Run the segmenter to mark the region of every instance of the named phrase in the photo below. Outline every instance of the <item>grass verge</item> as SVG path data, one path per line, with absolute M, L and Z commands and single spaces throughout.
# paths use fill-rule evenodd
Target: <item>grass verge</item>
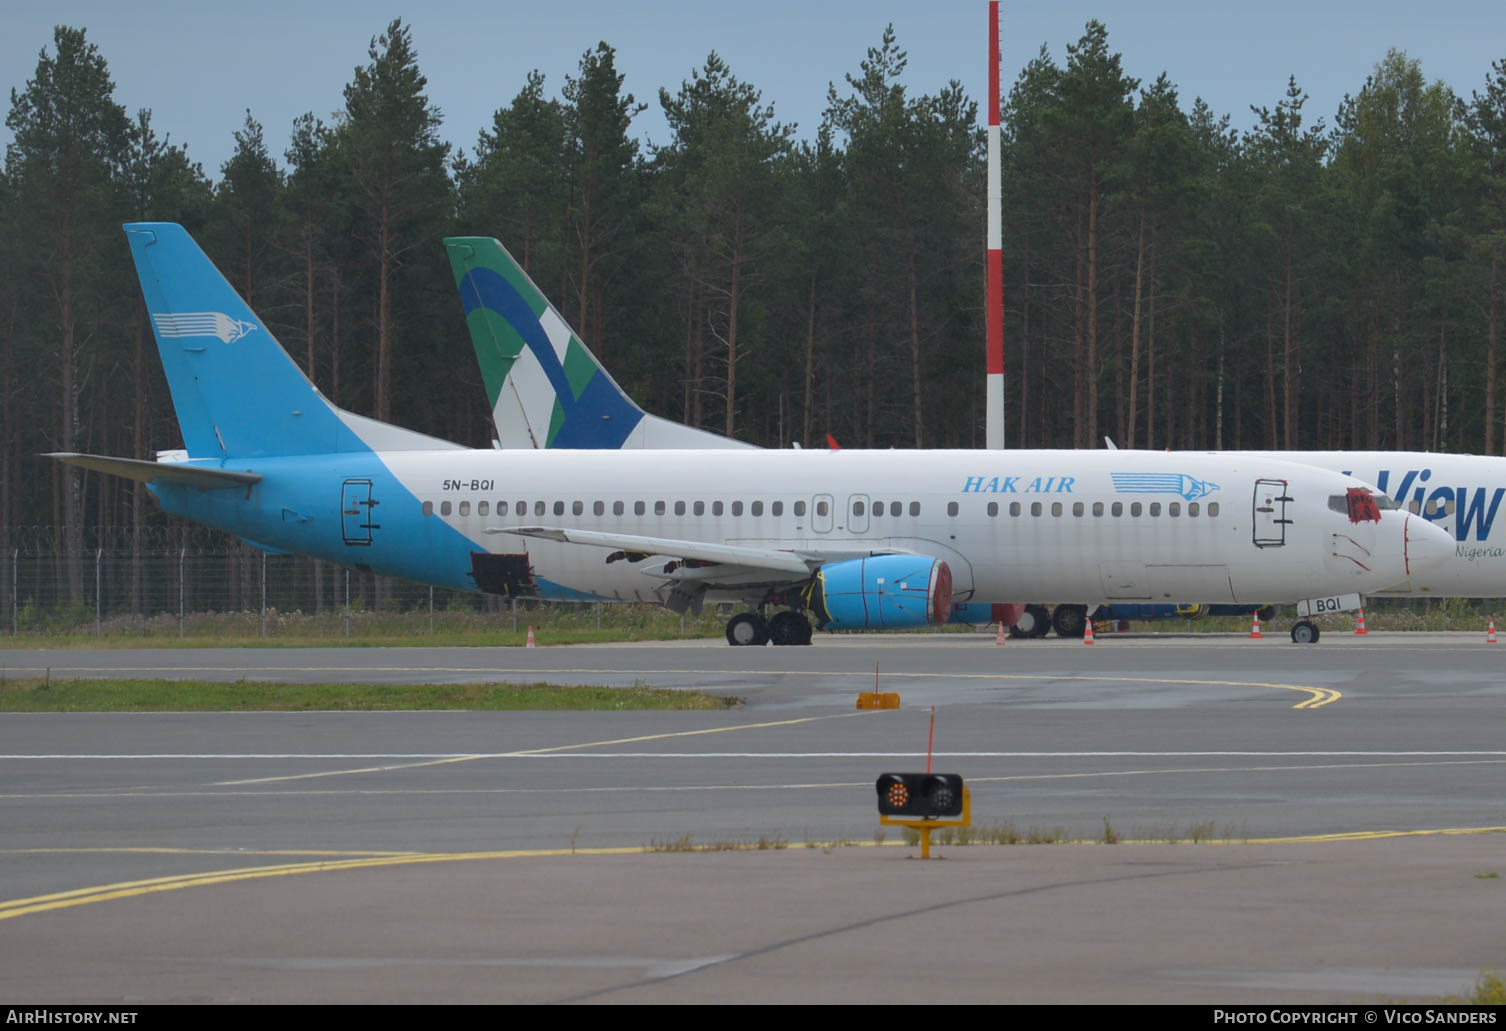
M 689 833 L 674 839 L 653 840 L 643 848 L 646 853 L 687 853 L 786 850 L 789 846 L 788 839 L 775 835 L 763 835 L 755 839 L 717 839 L 704 842 L 695 841 Z
M 0 680 L 0 712 L 258 711 L 517 710 L 720 710 L 736 706 L 742 700 L 688 691 L 657 689 L 640 684 L 627 689 L 590 685 L 515 684 L 501 683 L 424 685 L 380 684 L 311 684 L 207 681 L 10 678 Z
M 1472 991 L 1462 996 L 1445 997 L 1442 1001 L 1447 1004 L 1485 1006 L 1499 1006 L 1506 1005 L 1506 980 L 1497 972 L 1486 971 L 1481 973 Z
M 41 613 L 24 604 L 17 623 L 19 634 L 9 634 L 10 622 L 0 627 L 0 651 L 11 648 L 250 647 L 522 647 L 532 625 L 539 645 L 550 645 L 721 637 L 727 616 L 712 606 L 684 621 L 661 607 L 635 604 L 539 604 L 520 607 L 515 618 L 510 610 L 485 611 L 461 607 L 429 613 L 425 610 L 394 611 L 353 609 L 348 616 L 340 609 L 311 613 L 279 609 L 188 613 L 181 623 L 175 614 L 109 616 L 96 624 L 92 612 Z

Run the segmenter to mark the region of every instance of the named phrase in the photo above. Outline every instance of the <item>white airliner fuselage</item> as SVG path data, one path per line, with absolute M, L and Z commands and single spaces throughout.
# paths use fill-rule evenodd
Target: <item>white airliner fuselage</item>
M 561 597 L 660 600 L 679 587 L 699 599 L 756 601 L 764 591 L 797 588 L 824 566 L 874 555 L 912 555 L 946 563 L 954 598 L 1135 598 L 1184 602 L 1265 602 L 1398 585 L 1453 553 L 1453 545 L 1437 528 L 1394 507 L 1357 520 L 1344 500 L 1364 486 L 1351 478 L 1275 459 L 1152 452 L 972 451 L 444 451 L 384 452 L 239 461 L 219 466 L 263 477 L 247 489 L 207 491 L 158 483 L 155 489 L 168 509 L 230 530 L 263 544 L 454 586 Z
M 1413 578 L 1374 593 L 1385 596 L 1506 597 L 1506 470 L 1506 457 L 1418 452 L 1337 451 L 1294 451 L 1290 452 L 1225 452 L 1219 454 L 1268 458 L 1297 462 L 1357 477 L 1393 499 L 1404 511 L 1418 515 L 1449 533 L 1456 543 L 1450 560 L 1421 571 Z

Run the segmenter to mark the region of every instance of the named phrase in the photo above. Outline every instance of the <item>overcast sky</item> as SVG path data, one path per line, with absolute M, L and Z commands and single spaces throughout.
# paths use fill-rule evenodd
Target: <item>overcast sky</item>
M 444 135 L 454 144 L 473 151 L 477 134 L 521 88 L 530 69 L 539 68 L 555 96 L 584 53 L 602 39 L 614 47 L 627 90 L 652 106 L 632 126 L 638 139 L 664 144 L 668 135 L 656 101 L 659 87 L 674 89 L 715 49 L 739 78 L 759 88 L 781 121 L 798 123 L 801 137 L 815 134 L 831 81 L 841 89 L 890 22 L 910 60 L 904 80 L 912 94 L 933 92 L 956 78 L 982 106 L 987 83 L 987 0 L 771 0 L 745 5 L 686 0 L 450 1 L 378 7 L 362 0 L 258 0 L 230 11 L 205 0 L 4 0 L 0 21 L 0 86 L 23 90 L 56 23 L 84 27 L 109 64 L 119 101 L 130 113 L 150 107 L 158 134 L 169 133 L 216 180 L 248 108 L 264 127 L 268 147 L 280 164 L 293 118 L 308 110 L 328 121 L 373 38 L 396 16 L 411 26 L 430 100 L 444 112 Z M 1304 113 L 1329 125 L 1344 94 L 1356 91 L 1392 46 L 1419 60 L 1428 80 L 1441 79 L 1466 99 L 1483 85 L 1493 61 L 1506 59 L 1506 0 L 1061 0 L 1031 4 L 1008 0 L 1003 5 L 1005 88 L 1044 43 L 1060 63 L 1090 17 L 1103 21 L 1128 74 L 1148 83 L 1165 70 L 1188 108 L 1197 95 L 1243 130 L 1251 125 L 1250 104 L 1275 107 L 1292 74 L 1311 97 Z

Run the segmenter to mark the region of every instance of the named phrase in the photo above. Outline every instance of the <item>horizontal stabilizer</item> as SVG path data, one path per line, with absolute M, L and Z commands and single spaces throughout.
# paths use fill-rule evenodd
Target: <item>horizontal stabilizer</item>
M 188 485 L 202 490 L 248 487 L 262 480 L 259 474 L 192 465 L 72 453 L 51 453 L 43 456 L 59 460 L 65 464 L 141 482 L 162 482 Z

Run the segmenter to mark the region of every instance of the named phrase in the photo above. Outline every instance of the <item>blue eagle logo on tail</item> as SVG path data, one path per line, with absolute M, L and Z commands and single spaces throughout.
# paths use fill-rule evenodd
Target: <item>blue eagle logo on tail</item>
M 212 336 L 228 344 L 260 328 L 253 323 L 235 319 L 221 312 L 197 312 L 190 313 L 156 314 L 152 316 L 158 334 L 165 339 Z

